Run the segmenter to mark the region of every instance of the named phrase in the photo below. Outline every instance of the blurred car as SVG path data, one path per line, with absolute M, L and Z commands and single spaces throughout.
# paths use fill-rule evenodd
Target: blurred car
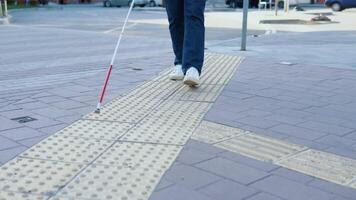
M 226 5 L 227 5 L 232 8 L 242 8 L 243 6 L 243 0 L 225 0 Z M 249 6 L 253 8 L 253 7 L 258 8 L 259 0 L 249 0 Z
M 149 3 L 148 4 L 150 7 L 163 6 L 163 0 L 149 0 Z
M 104 0 L 103 3 L 104 7 L 119 6 L 129 6 L 131 4 L 132 0 Z M 138 6 L 142 7 L 146 6 L 149 2 L 149 0 L 135 0 L 135 5 L 133 6 Z
M 334 11 L 341 11 L 348 8 L 356 8 L 356 0 L 326 0 L 325 4 L 326 6 L 331 8 Z

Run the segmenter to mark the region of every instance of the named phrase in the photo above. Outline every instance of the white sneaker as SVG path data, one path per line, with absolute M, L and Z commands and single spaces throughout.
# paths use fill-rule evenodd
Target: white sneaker
M 185 84 L 192 87 L 195 86 L 199 85 L 200 80 L 200 76 L 198 71 L 195 67 L 191 67 L 187 70 L 184 80 L 184 84 Z
M 183 80 L 184 76 L 184 71 L 183 73 L 182 65 L 176 65 L 173 71 L 169 76 L 170 79 L 173 80 Z

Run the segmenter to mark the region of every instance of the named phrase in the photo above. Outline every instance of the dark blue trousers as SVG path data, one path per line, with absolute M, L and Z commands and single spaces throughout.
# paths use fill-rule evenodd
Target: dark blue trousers
M 171 36 L 173 48 L 175 55 L 175 65 L 182 63 L 184 74 L 189 67 L 196 67 L 200 74 L 201 72 L 204 60 L 204 44 L 205 38 L 204 15 L 205 6 L 206 0 L 166 0 L 166 8 L 168 16 L 169 24 L 169 28 Z

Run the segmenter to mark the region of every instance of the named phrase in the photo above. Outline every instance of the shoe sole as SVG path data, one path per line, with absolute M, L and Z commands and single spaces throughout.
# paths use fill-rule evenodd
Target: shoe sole
M 171 80 L 176 80 L 174 81 L 179 80 L 183 80 L 184 78 L 185 77 L 171 76 L 168 78 Z
M 185 79 L 184 84 L 189 86 L 191 87 L 195 87 L 199 84 L 195 81 L 191 80 L 186 80 Z

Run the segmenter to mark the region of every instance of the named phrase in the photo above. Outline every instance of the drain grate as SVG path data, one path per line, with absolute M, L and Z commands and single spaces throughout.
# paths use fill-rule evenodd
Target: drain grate
M 16 121 L 20 123 L 26 123 L 38 120 L 34 118 L 29 116 L 22 116 L 24 117 L 19 117 L 11 119 L 11 120 Z

